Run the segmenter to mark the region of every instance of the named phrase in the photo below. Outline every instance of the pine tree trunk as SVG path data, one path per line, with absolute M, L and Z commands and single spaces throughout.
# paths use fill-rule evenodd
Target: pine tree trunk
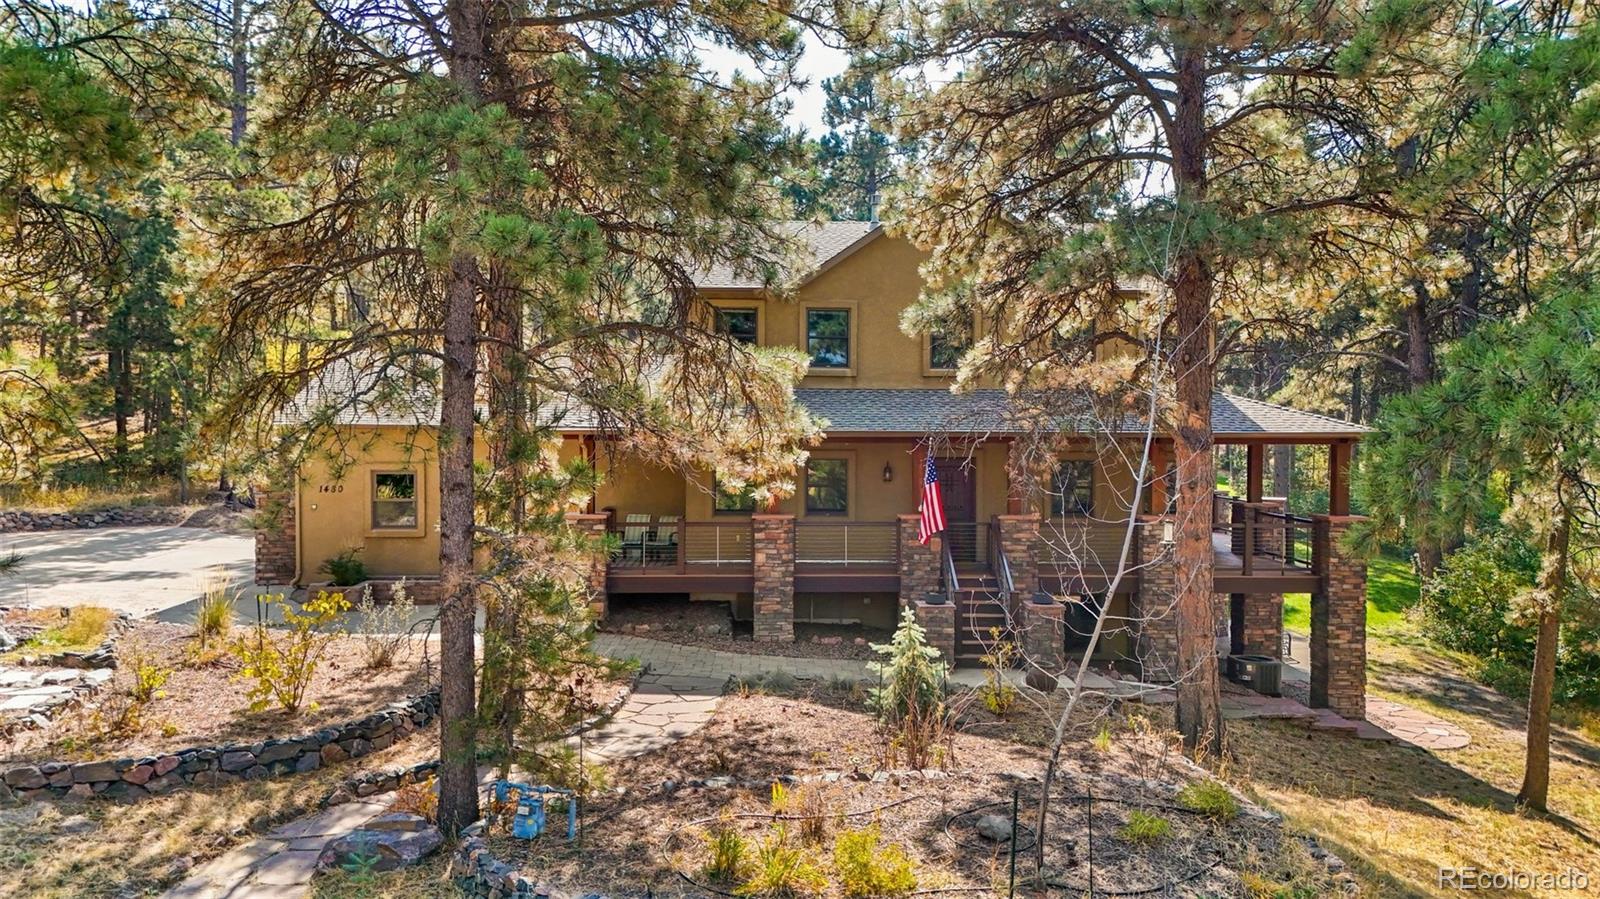
M 230 66 L 231 86 L 230 109 L 230 144 L 236 148 L 243 142 L 247 127 L 249 74 L 247 27 L 245 9 L 246 0 L 231 0 L 230 14 Z
M 1427 324 L 1429 297 L 1425 287 L 1419 283 L 1413 283 L 1415 301 L 1405 308 L 1405 318 L 1407 333 L 1407 373 L 1411 389 L 1417 391 L 1433 381 L 1433 356 Z M 1431 577 L 1442 564 L 1442 549 L 1438 537 L 1431 533 L 1422 533 L 1415 536 L 1417 565 L 1420 574 L 1424 577 Z M 1417 477 L 1420 485 L 1427 491 L 1437 480 L 1437 473 L 1431 463 L 1425 460 L 1418 466 Z
M 1274 495 L 1283 497 L 1287 500 L 1291 497 L 1293 486 L 1294 460 L 1294 446 L 1290 444 L 1279 444 L 1272 447 L 1272 459 L 1273 489 Z
M 448 839 L 454 840 L 462 827 L 478 819 L 476 760 L 475 643 L 476 586 L 472 550 L 475 519 L 474 460 L 478 319 L 476 305 L 478 264 L 471 255 L 458 253 L 451 261 L 446 284 L 440 436 L 440 585 L 442 600 L 439 615 L 441 650 L 441 763 L 439 771 L 438 824 Z M 481 99 L 487 34 L 487 9 L 482 0 L 452 0 L 445 9 L 452 39 L 451 76 L 461 94 L 471 102 Z M 447 166 L 454 172 L 460 163 L 452 157 Z
M 1550 767 L 1551 714 L 1557 650 L 1559 646 L 1561 612 L 1564 604 L 1569 563 L 1571 515 L 1563 508 L 1547 540 L 1546 554 L 1538 591 L 1540 608 L 1533 670 L 1530 685 L 1525 771 L 1518 802 L 1541 812 L 1547 808 Z
M 1175 545 L 1177 638 L 1178 642 L 1177 725 L 1186 750 L 1199 753 L 1220 754 L 1223 736 L 1215 632 L 1211 522 L 1215 480 L 1211 410 L 1214 381 L 1212 299 L 1214 276 L 1204 249 L 1187 242 L 1177 249 L 1173 287 L 1177 344 L 1175 452 L 1178 472 Z M 1175 184 L 1182 213 L 1206 201 L 1205 60 L 1201 51 L 1189 48 L 1180 54 L 1172 140 Z

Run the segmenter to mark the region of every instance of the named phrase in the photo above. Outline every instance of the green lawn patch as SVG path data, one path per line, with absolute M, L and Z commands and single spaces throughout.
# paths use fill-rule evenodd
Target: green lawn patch
M 1387 556 L 1379 556 L 1369 561 L 1368 570 L 1367 622 L 1369 632 L 1390 631 L 1402 628 L 1406 623 L 1405 612 L 1416 604 L 1420 596 L 1420 585 L 1409 561 Z M 1310 598 L 1308 594 L 1285 594 L 1284 623 L 1286 628 L 1301 633 L 1308 633 L 1310 629 Z

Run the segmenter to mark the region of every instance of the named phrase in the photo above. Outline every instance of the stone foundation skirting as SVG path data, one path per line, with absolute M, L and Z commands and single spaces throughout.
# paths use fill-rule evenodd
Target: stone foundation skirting
M 327 727 L 300 737 L 185 749 L 155 756 L 79 763 L 52 762 L 21 764 L 0 770 L 0 799 L 38 800 L 103 798 L 131 802 L 190 786 L 208 786 L 311 772 L 323 766 L 383 750 L 432 723 L 438 714 L 439 692 L 435 690 L 390 704 L 382 710 L 343 725 Z
M 0 533 L 104 528 L 109 527 L 170 525 L 181 524 L 196 510 L 190 507 L 137 506 L 80 512 L 54 512 L 19 510 L 0 510 Z

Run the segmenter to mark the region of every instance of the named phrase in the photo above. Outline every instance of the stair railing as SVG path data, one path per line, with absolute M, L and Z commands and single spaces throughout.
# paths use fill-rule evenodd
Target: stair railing
M 949 540 L 941 540 L 941 550 L 942 576 L 944 592 L 953 593 L 960 589 L 959 576 L 957 572 Z
M 989 526 L 988 555 L 989 568 L 994 572 L 998 589 L 1006 595 L 1015 591 L 1015 585 L 1010 566 L 1001 539 L 1001 533 L 998 520 L 991 520 Z

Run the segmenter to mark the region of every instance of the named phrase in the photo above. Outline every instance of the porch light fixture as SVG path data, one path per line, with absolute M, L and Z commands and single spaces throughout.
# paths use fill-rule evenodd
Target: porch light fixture
M 1164 546 L 1170 547 L 1175 544 L 1174 525 L 1170 518 L 1162 521 L 1162 536 L 1161 541 Z
M 893 472 L 891 464 L 892 463 L 886 462 L 882 472 L 882 480 L 886 483 L 891 482 L 893 478 Z

